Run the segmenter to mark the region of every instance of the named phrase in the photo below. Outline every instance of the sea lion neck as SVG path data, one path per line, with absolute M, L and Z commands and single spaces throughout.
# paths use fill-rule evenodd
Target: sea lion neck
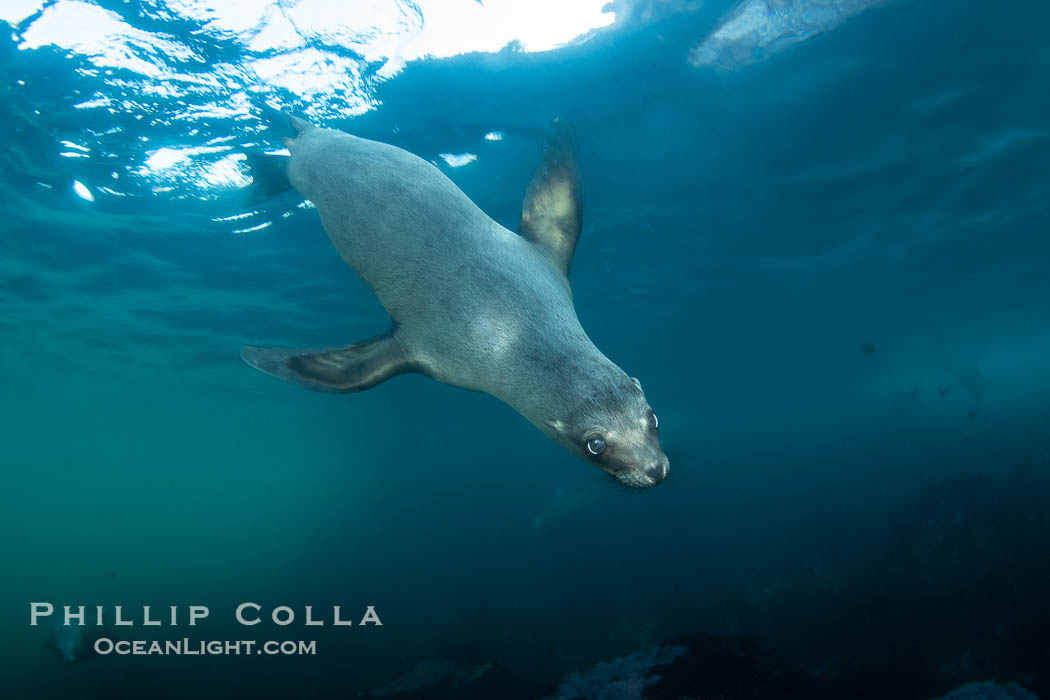
M 546 340 L 541 347 L 525 354 L 532 359 L 519 365 L 523 370 L 505 395 L 498 397 L 524 416 L 535 425 L 549 434 L 551 422 L 565 422 L 581 412 L 581 405 L 602 392 L 604 388 L 626 378 L 626 374 L 610 360 L 582 332 L 570 341 L 564 336 Z

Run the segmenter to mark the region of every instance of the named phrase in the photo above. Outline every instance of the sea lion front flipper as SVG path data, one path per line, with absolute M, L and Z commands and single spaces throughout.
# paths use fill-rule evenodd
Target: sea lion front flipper
M 527 189 L 518 231 L 523 237 L 537 244 L 567 277 L 582 225 L 581 182 L 576 143 L 571 131 L 564 123 L 556 119 L 552 125 L 550 136 L 541 163 Z
M 304 387 L 320 391 L 347 393 L 366 390 L 397 374 L 418 371 L 399 346 L 394 336 L 394 330 L 382 335 L 344 347 L 315 350 L 304 349 L 243 347 L 240 354 L 246 363 L 263 372 Z

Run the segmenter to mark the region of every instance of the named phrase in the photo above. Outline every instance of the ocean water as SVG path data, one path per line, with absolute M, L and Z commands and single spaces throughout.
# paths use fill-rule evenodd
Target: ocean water
M 1046 3 L 955 0 L 534 3 L 508 1 L 207 3 L 189 0 L 0 2 L 0 115 L 0 436 L 0 697 L 11 698 L 933 698 L 1050 696 L 1050 359 L 1050 49 Z M 408 374 L 353 396 L 313 393 L 260 375 L 238 359 L 242 344 L 335 347 L 384 332 L 389 318 L 328 242 L 315 211 L 293 192 L 274 194 L 253 180 L 242 154 L 282 149 L 273 110 L 403 148 L 433 162 L 488 214 L 513 231 L 551 119 L 571 124 L 580 148 L 585 224 L 570 276 L 578 316 L 599 349 L 645 385 L 672 468 L 666 482 L 642 493 L 618 488 L 495 399 Z M 315 655 L 97 655 L 95 638 L 115 640 L 315 640 Z M 54 623 L 65 605 L 105 606 L 106 624 L 70 631 Z M 142 605 L 162 614 L 179 605 L 179 625 L 143 626 Z M 244 601 L 262 605 L 260 625 L 238 625 L 233 610 Z M 30 626 L 31 602 L 51 602 L 57 613 Z M 267 616 L 278 605 L 294 609 L 294 623 L 276 626 Z M 209 618 L 188 627 L 189 605 L 208 606 Z M 383 625 L 357 625 L 372 605 Z M 356 624 L 332 626 L 332 605 Z M 138 623 L 114 625 L 116 604 Z M 306 605 L 328 624 L 304 626 Z

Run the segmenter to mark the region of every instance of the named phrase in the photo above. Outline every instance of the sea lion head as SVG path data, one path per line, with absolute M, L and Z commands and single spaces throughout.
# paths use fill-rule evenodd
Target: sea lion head
M 547 421 L 548 432 L 557 442 L 589 463 L 601 469 L 626 486 L 642 489 L 661 483 L 669 474 L 669 461 L 660 446 L 658 418 L 649 404 L 638 380 L 620 373 L 623 377 L 607 378 L 584 394 L 581 401 L 564 416 Z

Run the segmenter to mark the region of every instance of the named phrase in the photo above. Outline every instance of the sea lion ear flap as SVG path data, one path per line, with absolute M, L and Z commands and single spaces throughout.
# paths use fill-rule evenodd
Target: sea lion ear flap
M 565 431 L 566 425 L 562 420 L 558 419 L 549 419 L 545 421 L 546 425 L 559 434 Z
M 582 226 L 581 183 L 577 146 L 571 131 L 560 119 L 553 122 L 541 163 L 527 189 L 518 233 L 539 246 L 567 277 Z

